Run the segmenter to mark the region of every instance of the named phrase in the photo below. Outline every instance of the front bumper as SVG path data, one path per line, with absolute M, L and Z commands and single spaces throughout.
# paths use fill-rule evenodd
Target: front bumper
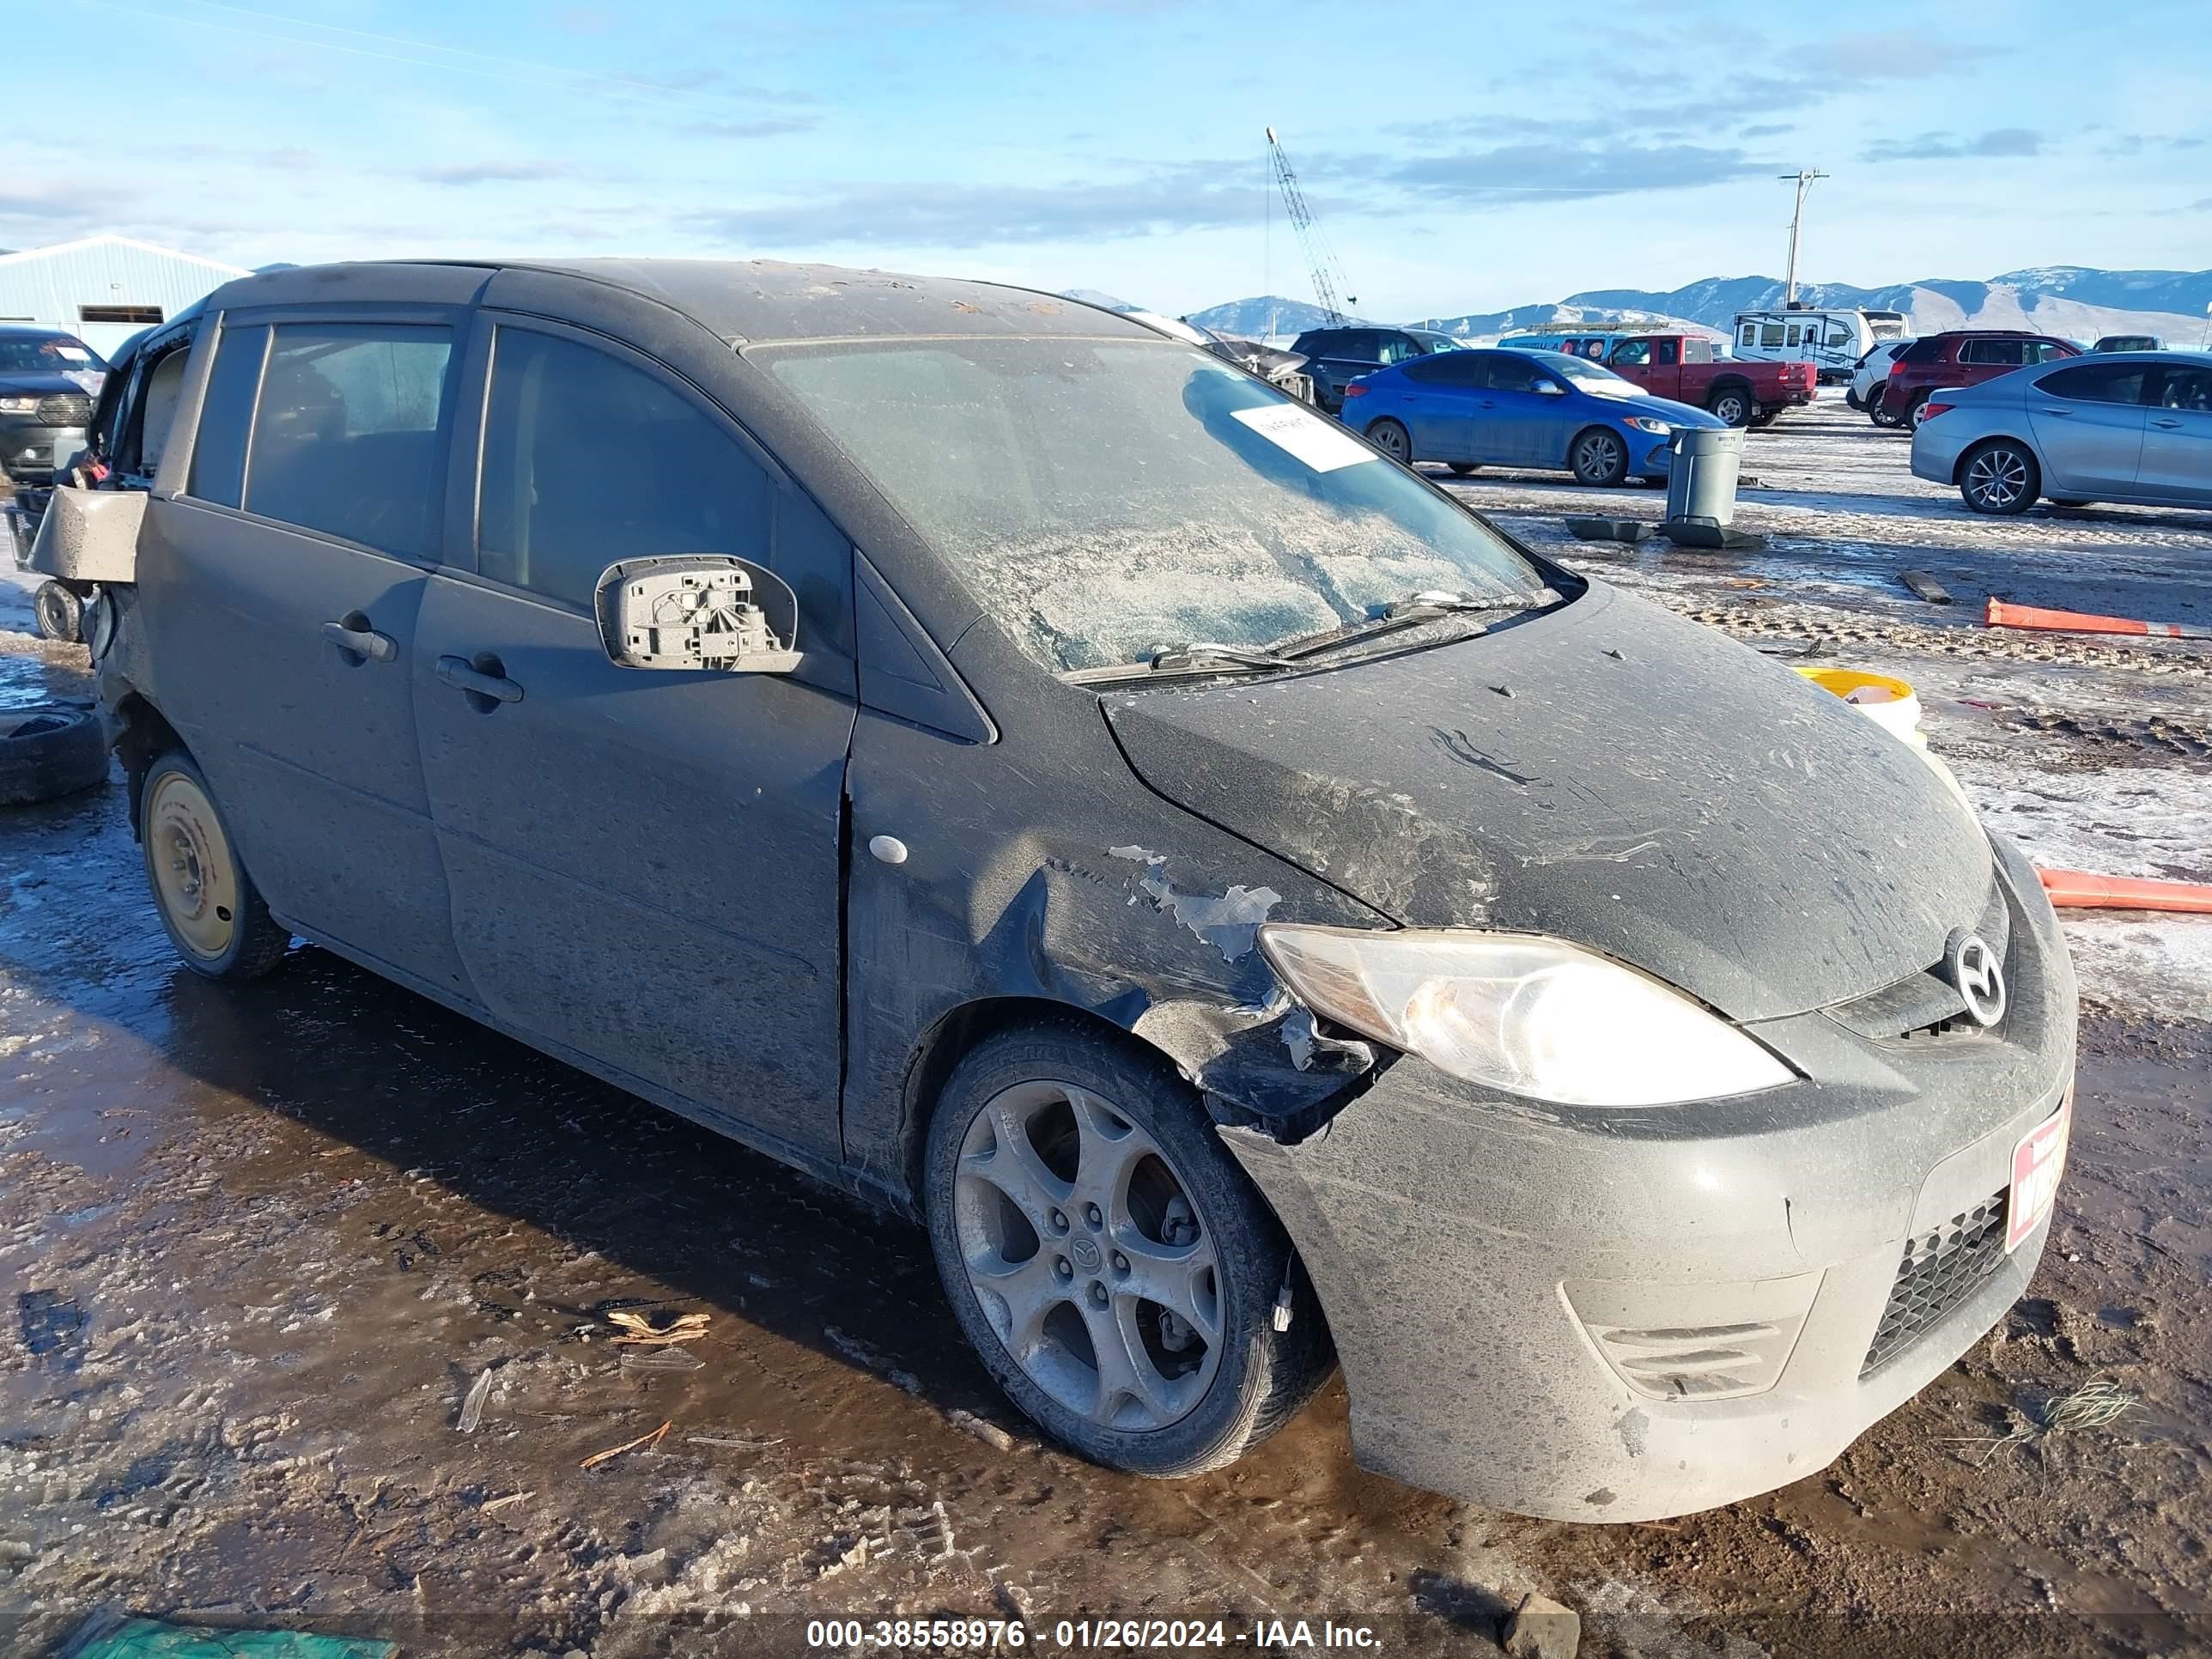
M 1819 1012 L 1764 1024 L 1759 1033 L 1808 1073 L 1808 1081 L 1735 1102 L 1601 1114 L 1496 1100 L 1407 1057 L 1306 1141 L 1285 1146 L 1253 1129 L 1224 1129 L 1224 1138 L 1275 1207 L 1299 1249 L 1327 1312 L 1350 1386 L 1355 1457 L 1367 1468 L 1467 1502 L 1558 1520 L 1625 1522 L 1662 1518 L 1740 1500 L 1815 1473 L 1936 1375 L 2000 1318 L 2030 1279 L 2049 1230 L 2045 1221 L 2012 1254 L 1986 1249 L 1932 1308 L 1920 1291 L 1908 1339 L 1893 1342 L 1901 1265 L 1931 1233 L 1948 1240 L 2008 1184 L 2014 1145 L 2058 1108 L 2073 1073 L 2075 992 L 2056 921 L 2025 860 L 2002 847 L 1998 868 L 2011 918 L 2012 1006 L 2001 1033 L 1872 1042 Z M 1732 1344 L 1747 1355 L 1738 1392 L 1686 1397 L 1677 1384 L 1630 1382 L 1620 1353 L 1669 1342 L 1702 1352 Z
M 1672 457 L 1671 439 L 1662 438 L 1655 441 L 1641 459 L 1632 465 L 1631 473 L 1635 477 L 1665 478 L 1670 475 Z M 1644 434 L 1632 434 L 1631 439 L 1632 453 L 1635 437 Z
M 57 453 L 65 457 L 84 448 L 88 434 L 82 427 L 52 427 L 12 420 L 0 420 L 0 465 L 10 478 L 23 482 L 45 482 L 52 477 Z

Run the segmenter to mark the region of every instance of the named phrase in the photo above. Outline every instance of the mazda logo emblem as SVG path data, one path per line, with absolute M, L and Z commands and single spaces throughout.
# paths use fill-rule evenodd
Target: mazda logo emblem
M 2007 1008 L 2008 991 L 2001 963 L 1995 951 L 1978 934 L 1954 933 L 1946 949 L 1950 979 L 1964 1000 L 1967 1013 L 1980 1027 L 1993 1027 L 2002 1018 Z

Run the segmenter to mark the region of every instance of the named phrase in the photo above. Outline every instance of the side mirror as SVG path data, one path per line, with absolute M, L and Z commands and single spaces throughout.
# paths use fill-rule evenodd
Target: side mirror
M 631 560 L 608 567 L 595 589 L 596 610 L 605 650 L 615 665 L 629 668 L 711 670 L 732 672 L 790 673 L 799 665 L 797 599 L 788 583 L 761 564 L 723 556 L 682 556 Z
M 1566 387 L 1555 381 L 1546 380 L 1539 380 L 1534 382 L 1532 389 L 1538 394 L 1548 396 L 1565 396 Z

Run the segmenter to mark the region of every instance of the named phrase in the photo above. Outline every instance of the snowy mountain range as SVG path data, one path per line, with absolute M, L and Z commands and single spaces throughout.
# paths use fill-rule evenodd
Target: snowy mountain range
M 1799 300 L 1809 306 L 1897 310 L 1906 313 L 1915 333 L 1962 327 L 2023 328 L 2089 341 L 2107 333 L 2149 332 L 2173 345 L 2196 346 L 2205 335 L 2212 299 L 2212 271 L 2113 271 L 2070 265 L 2014 270 L 1982 282 L 1937 278 L 1872 289 L 1838 283 L 1802 283 Z M 1725 331 L 1738 312 L 1779 307 L 1784 286 L 1778 278 L 1754 276 L 1709 278 L 1668 291 L 1620 289 L 1583 291 L 1554 304 L 1532 304 L 1499 312 L 1408 320 L 1418 325 L 1478 338 L 1560 322 L 1678 321 Z M 1192 314 L 1191 320 L 1227 332 L 1255 334 L 1266 330 L 1272 313 L 1277 334 L 1292 334 L 1327 320 L 1318 307 L 1277 295 L 1230 301 Z

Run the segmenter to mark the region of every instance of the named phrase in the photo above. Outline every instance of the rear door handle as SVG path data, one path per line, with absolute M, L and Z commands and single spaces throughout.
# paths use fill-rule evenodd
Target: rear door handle
M 356 657 L 378 662 L 394 661 L 398 653 L 395 641 L 369 627 L 367 617 L 356 611 L 342 620 L 326 621 L 320 625 L 323 636 L 342 651 Z
M 2070 416 L 2074 411 L 2069 408 L 2056 406 L 2045 406 L 2040 412 L 2062 416 Z
M 524 687 L 501 673 L 479 669 L 466 659 L 449 655 L 439 657 L 435 667 L 437 677 L 447 684 L 462 691 L 503 703 L 519 702 L 524 697 Z M 496 658 L 487 659 L 494 668 L 499 667 Z

